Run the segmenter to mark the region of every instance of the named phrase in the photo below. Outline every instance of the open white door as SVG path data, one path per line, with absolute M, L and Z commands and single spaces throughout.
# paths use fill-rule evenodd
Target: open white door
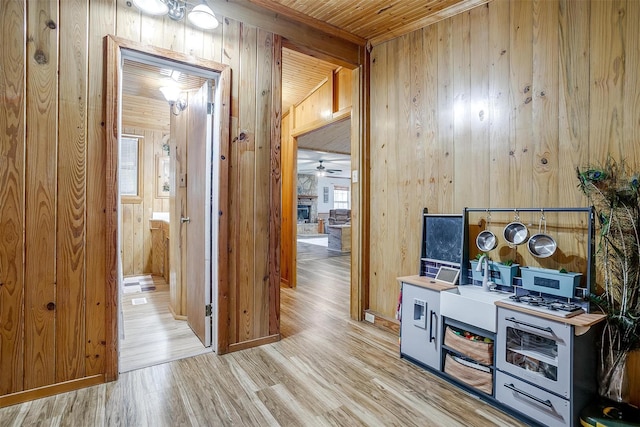
M 206 348 L 212 345 L 212 311 L 211 306 L 212 284 L 212 246 L 217 246 L 217 238 L 212 231 L 211 222 L 212 208 L 212 116 L 209 112 L 211 96 L 211 85 L 208 80 L 200 89 L 189 98 L 187 139 L 186 214 L 181 220 L 186 231 L 186 244 L 182 254 L 186 259 L 185 283 L 187 291 L 187 322 Z

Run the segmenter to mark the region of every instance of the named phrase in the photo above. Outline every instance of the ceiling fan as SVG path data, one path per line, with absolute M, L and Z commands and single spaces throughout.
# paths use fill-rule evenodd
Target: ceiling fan
M 342 171 L 341 169 L 327 169 L 323 164 L 323 160 L 318 160 L 319 164 L 315 169 L 313 169 L 305 171 L 306 172 L 314 172 L 320 175 L 323 175 L 327 173 L 331 174 L 339 172 L 343 172 Z

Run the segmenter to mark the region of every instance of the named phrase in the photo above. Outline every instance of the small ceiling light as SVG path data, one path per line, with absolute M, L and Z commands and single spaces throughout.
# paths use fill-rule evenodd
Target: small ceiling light
M 205 2 L 196 6 L 189 12 L 188 17 L 189 21 L 196 26 L 200 28 L 209 30 L 217 28 L 219 24 L 213 12 Z
M 166 3 L 160 0 L 133 0 L 133 4 L 139 9 L 148 14 L 153 15 L 164 15 L 168 13 L 169 9 Z

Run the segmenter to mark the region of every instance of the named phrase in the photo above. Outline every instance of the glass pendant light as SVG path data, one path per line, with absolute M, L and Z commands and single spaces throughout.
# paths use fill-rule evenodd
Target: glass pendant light
M 159 0 L 133 0 L 133 4 L 139 9 L 148 14 L 153 15 L 164 15 L 168 13 L 169 9 L 167 5 L 163 1 Z
M 196 26 L 200 28 L 209 30 L 211 29 L 215 29 L 219 24 L 213 12 L 205 2 L 196 6 L 189 12 L 188 17 L 189 21 Z

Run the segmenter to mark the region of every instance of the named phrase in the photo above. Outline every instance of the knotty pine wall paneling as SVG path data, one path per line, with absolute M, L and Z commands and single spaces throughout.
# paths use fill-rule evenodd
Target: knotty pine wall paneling
M 453 131 L 454 107 L 454 96 L 452 78 L 453 57 L 452 52 L 452 20 L 445 20 L 437 23 L 437 34 L 424 32 L 423 37 L 423 45 L 429 45 L 429 41 L 424 38 L 437 37 L 436 50 L 429 51 L 433 62 L 437 61 L 437 75 L 425 75 L 428 81 L 435 79 L 431 84 L 437 86 L 437 99 L 430 98 L 432 104 L 427 104 L 426 109 L 433 109 L 437 117 L 437 125 L 432 133 L 428 135 L 433 139 L 427 139 L 430 143 L 426 144 L 432 158 L 427 167 L 435 172 L 429 176 L 429 183 L 437 188 L 437 199 L 424 201 L 431 212 L 436 212 L 431 206 L 437 206 L 438 212 L 453 212 L 454 202 L 454 135 Z M 421 144 L 417 149 L 423 148 Z
M 508 193 L 508 206 L 530 206 L 532 202 L 530 187 L 530 180 L 533 173 L 532 140 L 531 130 L 532 126 L 532 112 L 533 46 L 533 24 L 532 20 L 533 10 L 533 1 L 510 3 L 510 20 L 508 26 L 510 30 L 510 47 L 506 53 L 510 59 L 510 90 L 509 97 L 513 99 L 513 106 L 514 114 L 510 119 L 510 135 L 513 145 L 512 154 L 510 158 Z M 497 206 L 498 200 L 492 200 L 492 206 Z M 523 191 L 513 191 L 514 188 L 527 189 Z
M 56 284 L 55 357 L 56 373 L 55 382 L 62 382 L 85 377 L 85 282 L 86 200 L 86 142 L 88 55 L 85 45 L 88 35 L 88 0 L 71 0 L 66 7 L 60 9 L 59 23 L 71 24 L 59 26 L 59 38 L 74 42 L 59 44 L 59 73 L 66 78 L 58 79 L 59 91 L 59 122 L 57 164 L 57 189 Z
M 589 35 L 590 31 L 589 19 L 591 3 L 561 2 L 558 11 L 558 37 L 559 41 L 558 54 L 559 59 L 558 88 L 559 97 L 558 102 L 558 201 L 570 206 L 583 206 L 585 197 L 575 188 L 576 177 L 574 169 L 563 165 L 567 164 L 584 165 L 589 161 L 589 107 L 589 57 L 583 53 L 590 51 Z M 566 243 L 575 249 L 576 258 L 585 259 L 587 254 L 582 235 L 576 233 L 562 236 L 569 242 L 562 242 L 563 247 Z M 587 219 L 584 215 L 572 214 L 563 215 L 569 222 L 583 227 L 587 225 Z
M 253 179 L 255 186 L 253 217 L 259 220 L 254 220 L 254 258 L 256 262 L 253 283 L 255 283 L 255 292 L 253 292 L 253 307 L 249 307 L 249 311 L 253 314 L 251 333 L 243 339 L 249 339 L 256 335 L 262 337 L 270 335 L 270 323 L 269 319 L 270 305 L 264 301 L 273 301 L 273 296 L 270 290 L 270 266 L 271 258 L 263 255 L 270 253 L 270 240 L 279 241 L 279 233 L 273 234 L 270 228 L 271 184 L 272 147 L 271 134 L 273 97 L 272 92 L 274 49 L 274 35 L 257 28 L 256 39 L 256 50 L 263 53 L 257 61 L 253 72 L 255 81 L 255 141 L 255 155 L 252 168 L 255 172 Z M 259 177 L 270 177 L 263 180 Z M 278 118 L 274 123 L 281 122 Z M 274 142 L 279 147 L 279 141 Z M 279 291 L 279 282 L 276 287 Z M 280 200 L 278 191 L 278 204 Z
M 88 82 L 87 161 L 86 192 L 86 229 L 85 296 L 86 332 L 85 355 L 85 375 L 90 376 L 99 375 L 105 372 L 105 346 L 106 342 L 105 319 L 106 300 L 104 283 L 107 275 L 105 254 L 106 226 L 106 181 L 105 146 L 106 135 L 104 122 L 105 118 L 104 107 L 104 67 L 90 64 L 104 64 L 104 34 L 114 33 L 116 16 L 115 11 L 116 5 L 114 0 L 91 0 L 89 11 L 88 57 L 89 62 Z
M 267 334 L 272 341 L 278 335 L 270 316 L 277 312 L 269 278 L 277 268 L 277 255 L 269 244 L 275 226 L 268 210 L 280 175 L 273 175 L 272 135 L 279 133 L 278 125 L 273 126 L 274 110 L 279 108 L 272 91 L 279 86 L 280 70 L 272 51 L 280 47 L 279 37 L 221 15 L 221 26 L 211 33 L 193 29 L 183 22 L 145 16 L 122 0 L 12 1 L 0 3 L 3 42 L 0 51 L 0 133 L 2 137 L 0 172 L 0 226 L 3 230 L 0 245 L 0 406 L 117 378 L 113 354 L 117 354 L 116 342 L 107 342 L 112 332 L 107 330 L 111 309 L 117 300 L 106 294 L 107 279 L 111 274 L 104 252 L 112 236 L 107 237 L 107 166 L 106 157 L 104 45 L 107 34 L 224 63 L 232 67 L 230 137 L 235 140 L 229 159 L 231 179 L 229 188 L 231 237 L 229 241 L 228 266 L 236 269 L 229 274 L 229 324 L 227 342 L 233 345 L 256 346 Z M 139 216 L 144 219 L 151 210 L 165 208 L 164 201 L 146 208 Z M 144 259 L 133 261 L 144 266 Z
M 0 244 L 0 333 L 0 395 L 21 391 L 24 387 L 24 319 L 21 313 L 24 306 L 25 291 L 24 284 L 25 272 L 23 267 L 24 257 L 25 195 L 25 147 L 26 121 L 24 109 L 25 93 L 26 40 L 22 28 L 25 17 L 25 2 L 13 1 L 0 3 L 0 20 L 1 36 L 3 40 L 14 40 L 0 45 L 0 91 L 0 141 L 0 183 L 0 227 L 1 231 Z
M 640 35 L 632 29 L 633 17 L 640 16 L 640 3 L 633 1 L 528 0 L 515 2 L 495 0 L 410 34 L 373 47 L 371 54 L 371 143 L 370 234 L 378 240 L 370 246 L 369 309 L 392 319 L 397 299 L 396 276 L 416 273 L 420 248 L 412 239 L 420 233 L 420 222 L 405 217 L 419 218 L 423 206 L 434 212 L 459 213 L 465 207 L 551 207 L 584 206 L 588 203 L 576 187 L 575 166 L 603 163 L 609 153 L 639 169 L 640 155 L 637 147 L 640 91 L 636 71 L 640 65 Z M 514 258 L 521 263 L 553 268 L 553 262 L 574 270 L 584 269 L 584 237 L 580 235 L 588 219 L 583 215 L 545 215 L 559 244 L 559 254 L 551 260 L 536 260 L 521 248 L 516 251 L 501 244 L 492 256 L 498 259 Z M 499 233 L 514 214 L 494 215 L 492 229 Z M 532 232 L 537 232 L 540 214 L 521 215 Z M 485 225 L 485 214 L 475 219 L 478 230 Z
M 241 26 L 239 22 L 225 18 L 222 23 L 224 37 L 223 42 L 223 50 L 225 57 L 225 62 L 232 67 L 232 81 L 239 81 L 241 40 Z M 240 239 L 240 207 L 241 199 L 233 197 L 230 194 L 237 194 L 239 187 L 239 179 L 240 167 L 231 165 L 229 171 L 229 214 L 234 220 L 229 222 L 229 244 L 236 246 Z M 241 131 L 239 127 L 240 105 L 240 84 L 233 84 L 231 90 L 231 145 L 230 150 L 231 158 L 239 159 L 239 141 Z M 237 312 L 239 305 L 239 288 L 234 288 L 229 291 L 229 342 L 234 343 L 238 341 L 239 333 L 239 316 Z M 240 282 L 239 271 L 240 259 L 236 256 L 229 256 L 229 283 L 236 283 Z M 247 137 L 244 133 L 243 140 Z
M 254 165 L 256 160 L 256 150 L 255 132 L 256 114 L 255 105 L 257 100 L 255 96 L 256 82 L 255 78 L 256 62 L 255 51 L 257 44 L 257 32 L 255 28 L 241 26 L 240 35 L 243 45 L 239 53 L 241 66 L 239 71 L 240 91 L 248 94 L 252 102 L 240 104 L 238 124 L 241 133 L 236 144 L 238 149 L 238 162 L 239 166 L 236 184 L 248 197 L 244 197 L 239 200 L 237 216 L 239 220 L 238 241 L 249 243 L 255 234 L 255 224 L 253 216 L 248 214 L 255 209 L 255 169 L 248 165 Z M 238 340 L 242 341 L 251 334 L 253 327 L 253 314 L 254 293 L 251 287 L 239 287 L 238 292 Z M 241 252 L 238 261 L 238 282 L 253 283 L 260 267 L 254 258 L 256 247 L 249 244 L 244 244 L 239 247 Z M 261 293 L 260 285 L 257 285 L 257 291 Z
M 509 180 L 510 162 L 497 161 L 505 151 L 510 153 L 511 147 L 509 120 L 512 113 L 512 101 L 509 96 L 509 44 L 509 26 L 501 24 L 509 21 L 509 4 L 505 2 L 499 2 L 488 8 L 488 50 L 487 61 L 489 61 L 488 72 L 488 92 L 487 103 L 482 113 L 486 129 L 488 133 L 489 155 L 489 165 L 492 174 L 496 174 L 496 179 L 491 180 L 488 190 L 489 194 L 489 206 L 497 206 L 509 199 L 509 187 L 503 184 Z
M 27 369 L 24 376 L 24 389 L 39 387 L 56 382 L 56 332 L 55 328 L 56 312 L 56 216 L 57 171 L 58 119 L 58 84 L 57 80 L 58 60 L 57 29 L 59 11 L 55 4 L 47 1 L 28 2 L 26 21 L 28 39 L 26 57 L 26 118 L 29 131 L 26 135 L 26 186 L 25 255 L 25 283 L 32 285 L 25 287 L 24 313 L 25 319 L 25 336 L 24 358 Z

